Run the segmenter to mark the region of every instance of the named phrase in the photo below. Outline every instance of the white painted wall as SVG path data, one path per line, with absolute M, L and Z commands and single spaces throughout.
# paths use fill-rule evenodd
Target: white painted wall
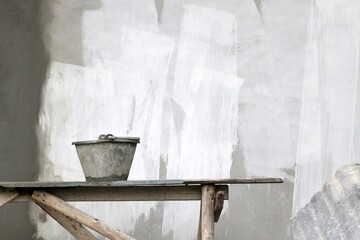
M 293 215 L 297 212 L 335 171 L 341 165 L 356 161 L 354 154 L 358 151 L 353 143 L 359 139 L 356 105 L 357 98 L 359 25 L 359 5 L 356 1 L 324 0 L 230 0 L 226 2 L 213 0 L 145 0 L 101 0 L 98 9 L 84 11 L 81 16 L 81 49 L 76 49 L 82 54 L 83 64 L 73 65 L 58 56 L 58 46 L 67 44 L 56 36 L 70 34 L 58 26 L 66 22 L 60 13 L 72 11 L 72 1 L 56 1 L 49 6 L 56 14 L 44 27 L 46 36 L 54 36 L 48 45 L 52 61 L 43 90 L 41 111 L 39 116 L 40 166 L 39 180 L 84 180 L 72 142 L 77 140 L 96 139 L 99 134 L 108 133 L 141 137 L 129 179 L 198 178 L 268 176 L 286 178 L 289 185 L 294 184 Z M 80 208 L 129 233 L 140 234 L 138 230 L 151 222 L 159 228 L 149 239 L 195 239 L 198 219 L 192 216 L 198 211 L 196 203 L 151 203 L 107 203 L 75 204 Z M 272 233 L 283 239 L 291 239 L 290 211 L 284 209 L 279 213 L 268 213 L 263 216 L 254 212 L 238 218 L 256 219 L 268 216 L 273 223 L 263 227 L 270 233 L 277 224 L 286 225 L 288 230 L 282 234 Z M 37 221 L 38 213 L 33 209 L 31 214 L 38 228 L 39 235 L 46 239 L 69 239 L 68 234 L 50 220 L 45 222 Z M 275 202 L 275 206 L 291 205 L 293 191 L 283 189 L 282 198 L 273 200 L 272 186 L 268 186 L 252 197 Z M 249 227 L 254 233 L 254 239 L 263 239 L 262 234 L 255 231 L 251 221 Z M 248 186 L 249 194 L 256 192 L 256 187 Z M 237 223 L 233 222 L 225 229 L 237 228 Z M 226 235 L 226 239 L 239 239 L 234 235 Z M 229 218 L 226 205 L 223 218 Z
M 359 161 L 354 155 L 355 128 L 356 97 L 358 77 L 359 47 L 359 23 L 360 3 L 356 1 L 317 1 L 313 2 L 309 18 L 305 64 L 304 83 L 297 158 L 293 213 L 294 214 L 309 201 L 314 193 L 321 190 L 323 184 L 332 177 L 337 169 L 344 165 Z

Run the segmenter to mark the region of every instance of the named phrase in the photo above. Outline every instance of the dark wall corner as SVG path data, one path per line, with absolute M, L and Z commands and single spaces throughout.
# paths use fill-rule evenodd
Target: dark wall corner
M 35 179 L 37 172 L 37 145 L 36 128 L 40 103 L 41 88 L 44 80 L 49 60 L 48 54 L 45 50 L 41 30 L 39 14 L 40 1 L 34 0 L 2 0 L 0 6 L 0 121 L 0 181 L 29 181 Z M 0 209 L 0 216 L 7 216 L 0 218 L 0 225 L 1 239 L 30 239 L 35 230 L 31 225 L 28 216 L 28 204 L 10 204 Z M 18 230 L 21 225 L 21 231 Z

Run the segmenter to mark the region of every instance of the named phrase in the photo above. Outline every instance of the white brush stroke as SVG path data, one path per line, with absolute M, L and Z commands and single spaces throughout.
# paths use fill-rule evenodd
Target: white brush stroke
M 84 11 L 83 16 L 82 32 L 83 38 L 84 62 L 87 66 L 92 65 L 94 61 L 105 59 L 110 60 L 119 60 L 120 43 L 121 35 L 123 26 L 128 26 L 138 28 L 136 29 L 158 33 L 159 29 L 157 18 L 158 18 L 154 0 L 101 0 L 101 8 L 96 10 Z
M 170 123 L 169 147 L 166 178 L 196 178 L 229 177 L 232 160 L 231 156 L 233 148 L 237 141 L 238 111 L 238 93 L 243 80 L 236 76 L 236 56 L 235 52 L 236 32 L 236 22 L 233 14 L 223 11 L 191 5 L 185 5 L 177 53 L 174 84 L 171 107 L 173 117 Z M 166 203 L 164 208 L 163 233 L 166 234 L 172 232 L 174 239 L 192 239 L 196 235 L 198 218 L 188 218 L 194 213 L 199 211 L 199 203 Z M 184 227 L 190 225 L 195 227 L 187 228 L 187 232 L 183 231 Z
M 81 139 L 89 139 L 90 120 L 93 113 L 94 106 L 93 97 L 96 74 L 94 70 L 73 65 L 56 62 L 52 62 L 48 69 L 47 78 L 42 93 L 42 104 L 40 109 L 39 118 L 38 136 L 39 146 L 39 165 L 40 169 L 38 179 L 40 181 L 84 181 L 85 179 L 75 149 L 71 144 L 74 140 Z M 56 222 L 49 217 L 47 222 L 40 221 L 36 218 L 40 213 L 40 209 L 33 206 L 30 211 L 30 215 L 37 228 L 38 235 L 46 239 L 69 239 L 69 234 Z M 76 207 L 85 207 L 85 204 L 75 204 Z
M 308 32 L 303 95 L 296 166 L 296 177 L 294 195 L 293 215 L 308 202 L 313 194 L 321 189 L 322 185 L 331 177 L 340 166 L 354 162 L 354 128 L 356 93 L 358 77 L 359 37 L 360 32 L 359 25 L 359 1 L 345 1 L 335 0 L 331 1 L 313 0 L 308 28 Z
M 51 145 L 44 143 L 42 151 L 51 161 L 52 165 L 47 164 L 49 170 L 46 175 L 39 180 L 83 180 L 83 175 L 80 167 L 71 175 L 70 167 L 79 165 L 74 148 L 69 144 L 76 140 L 96 139 L 99 134 L 111 132 L 115 134 L 139 136 L 141 140 L 136 152 L 129 179 L 158 179 L 158 164 L 160 153 L 160 137 L 162 105 L 168 65 L 173 47 L 173 39 L 164 36 L 127 27 L 123 27 L 119 50 L 120 57 L 118 61 L 108 60 L 94 61 L 96 71 L 70 65 L 53 64 L 50 73 L 55 72 L 47 82 L 43 103 L 45 107 L 40 119 L 42 134 L 39 139 L 50 139 Z M 92 214 L 125 231 L 131 231 L 138 217 L 145 212 L 146 216 L 148 211 L 155 203 L 131 204 L 101 203 L 75 205 Z M 38 231 L 49 240 L 66 235 L 58 229 L 57 234 L 53 234 L 52 230 L 58 228 L 52 223 L 38 225 Z M 92 71 L 83 78 L 77 79 L 76 71 L 88 71 Z M 59 178 L 53 179 L 52 171 L 58 171 Z M 65 102 L 71 99 L 73 101 L 71 106 Z M 57 116 L 49 115 L 53 112 L 57 112 Z M 77 125 L 82 129 L 72 129 Z M 67 163 L 68 159 L 72 159 L 72 163 Z M 115 217 L 113 212 L 118 212 Z M 89 80 L 89 84 L 83 82 Z M 59 139 L 64 139 L 61 143 Z M 48 134 L 52 135 L 46 138 Z

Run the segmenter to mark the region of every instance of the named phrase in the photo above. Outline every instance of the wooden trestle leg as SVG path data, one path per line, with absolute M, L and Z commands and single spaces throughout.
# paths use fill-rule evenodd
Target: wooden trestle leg
M 62 226 L 76 239 L 79 240 L 97 240 L 97 238 L 88 230 L 81 224 L 73 219 L 70 218 L 60 213 L 53 209 L 48 207 L 40 202 L 36 202 L 36 204 L 40 207 L 47 213 Z
M 115 240 L 135 240 L 135 239 L 121 232 L 120 231 L 109 226 L 97 219 L 75 208 L 61 199 L 55 196 L 43 191 L 34 191 L 32 195 L 32 199 L 42 207 L 44 206 L 49 209 L 54 210 L 58 213 L 61 213 L 67 217 L 61 219 L 65 222 L 67 218 L 72 219 L 76 222 L 88 227 L 110 239 Z M 71 225 L 71 221 L 68 221 L 67 225 Z
M 214 233 L 214 223 L 219 221 L 220 216 L 223 208 L 223 204 L 225 196 L 225 191 L 216 191 L 216 187 L 213 185 L 202 185 L 202 198 L 200 207 L 200 211 L 199 226 L 197 240 L 215 240 Z
M 19 193 L 15 190 L 8 190 L 0 189 L 0 207 L 6 204 L 6 203 L 10 202 L 19 196 Z
M 202 228 L 202 216 L 201 218 L 202 214 L 202 200 L 200 203 L 200 213 L 199 220 L 198 231 L 197 240 L 201 240 Z
M 204 240 L 214 240 L 214 214 L 215 192 L 215 186 L 213 185 L 203 185 L 202 188 L 201 212 L 201 239 Z

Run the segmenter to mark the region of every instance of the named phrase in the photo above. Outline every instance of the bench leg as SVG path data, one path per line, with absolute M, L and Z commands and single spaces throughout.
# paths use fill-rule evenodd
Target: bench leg
M 199 218 L 198 231 L 197 240 L 201 240 L 202 226 L 202 219 L 201 217 L 202 213 L 201 215 L 202 211 L 202 200 L 200 203 L 200 214 Z
M 214 240 L 214 214 L 215 192 L 215 186 L 213 185 L 203 185 L 202 188 L 201 212 L 201 239 L 204 240 Z

